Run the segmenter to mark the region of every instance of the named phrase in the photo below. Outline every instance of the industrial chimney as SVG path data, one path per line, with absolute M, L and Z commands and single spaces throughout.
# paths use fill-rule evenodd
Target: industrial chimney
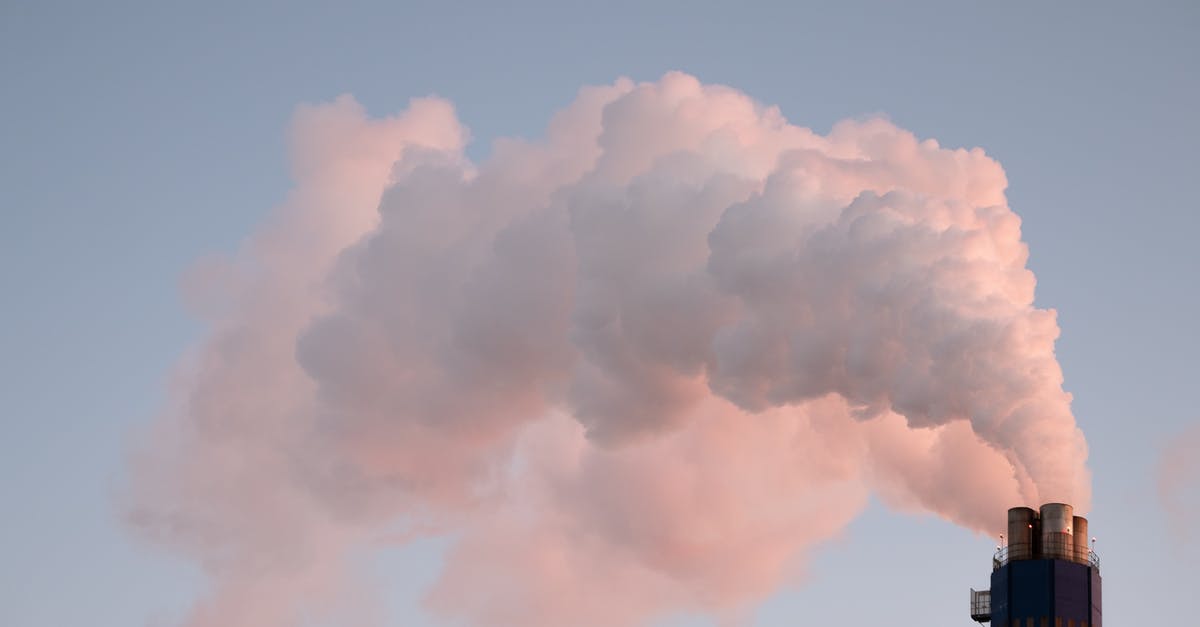
M 1027 507 L 1015 507 L 1008 511 L 1008 532 L 994 556 L 990 590 L 971 590 L 971 618 L 981 623 L 992 621 L 994 627 L 1102 627 L 1099 559 L 1088 543 L 1088 524 L 1085 518 L 1073 515 L 1072 505 L 1060 503 L 1043 504 L 1039 512 Z

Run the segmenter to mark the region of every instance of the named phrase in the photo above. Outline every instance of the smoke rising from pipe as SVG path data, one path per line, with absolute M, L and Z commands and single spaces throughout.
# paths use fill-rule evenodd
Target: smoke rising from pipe
M 462 152 L 469 135 L 445 100 L 418 99 L 400 116 L 371 120 L 351 98 L 298 110 L 291 133 L 294 191 L 234 258 L 202 261 L 185 279 L 187 297 L 212 332 L 176 369 L 169 406 L 135 446 L 128 512 L 137 530 L 196 559 L 214 584 L 188 617 L 189 626 L 294 625 L 326 620 L 364 624 L 380 620 L 352 559 L 357 552 L 403 536 L 450 533 L 456 539 L 427 606 L 445 620 L 488 625 L 632 625 L 681 608 L 731 616 L 803 573 L 806 550 L 840 532 L 874 493 L 897 509 L 928 511 L 982 532 L 1002 530 L 996 503 L 1065 501 L 1086 512 L 1090 491 L 1084 438 L 1074 421 L 1054 352 L 1055 312 L 1037 308 L 1018 217 L 1006 206 L 1004 170 L 980 150 L 948 150 L 879 119 L 841 121 L 825 136 L 795 125 L 736 90 L 673 72 L 655 82 L 586 88 L 552 120 L 542 141 L 500 140 L 487 160 L 473 165 Z

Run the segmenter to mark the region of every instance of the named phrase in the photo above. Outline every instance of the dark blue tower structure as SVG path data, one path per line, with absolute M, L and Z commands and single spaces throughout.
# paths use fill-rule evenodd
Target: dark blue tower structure
M 981 591 L 971 590 L 971 617 L 981 623 L 991 621 L 993 627 L 1102 627 L 1100 570 L 1098 558 L 1088 543 L 1088 524 L 1085 518 L 1073 515 L 1073 506 L 1060 503 L 1042 505 L 1040 512 L 1024 507 L 1011 508 L 1008 513 L 1008 536 L 994 556 L 990 590 Z

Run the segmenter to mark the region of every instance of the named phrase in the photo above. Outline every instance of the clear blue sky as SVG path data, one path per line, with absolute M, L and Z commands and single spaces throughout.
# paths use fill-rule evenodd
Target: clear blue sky
M 136 542 L 121 526 L 114 503 L 129 434 L 162 402 L 165 372 L 201 330 L 182 308 L 177 281 L 192 260 L 207 253 L 232 250 L 288 190 L 284 131 L 294 106 L 351 93 L 375 115 L 398 110 L 412 97 L 434 93 L 451 99 L 475 137 L 470 154 L 484 156 L 497 135 L 536 135 L 552 112 L 569 102 L 581 85 L 608 83 L 622 75 L 645 81 L 677 68 L 777 105 L 791 122 L 823 131 L 838 119 L 882 112 L 904 127 L 949 146 L 983 146 L 1008 173 L 1010 206 L 1022 216 L 1041 306 L 1057 308 L 1063 332 L 1057 348 L 1078 419 L 1089 439 L 1096 491 L 1091 520 L 1104 564 L 1106 617 L 1111 625 L 1192 624 L 1190 605 L 1200 541 L 1170 537 L 1155 491 L 1155 468 L 1163 446 L 1200 417 L 1193 399 L 1200 375 L 1200 254 L 1195 183 L 1200 172 L 1200 5 L 1190 2 L 927 3 L 721 4 L 693 3 L 549 3 L 518 8 L 440 3 L 69 3 L 8 0 L 0 4 L 0 309 L 1 490 L 0 624 L 18 627 L 169 625 L 203 582 L 190 566 Z M 874 504 L 840 541 L 821 550 L 806 587 L 781 592 L 760 609 L 756 625 L 966 625 L 967 588 L 986 586 L 994 542 L 932 518 L 893 514 Z M 430 542 L 379 557 L 378 570 L 393 586 L 397 625 L 425 624 L 415 600 L 438 567 L 440 545 Z

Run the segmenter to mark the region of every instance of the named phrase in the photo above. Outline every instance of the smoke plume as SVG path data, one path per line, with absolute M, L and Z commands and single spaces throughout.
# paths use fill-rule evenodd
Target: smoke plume
M 353 560 L 365 549 L 426 534 L 447 534 L 454 542 L 427 606 L 447 622 L 500 626 L 635 625 L 680 608 L 731 616 L 802 574 L 806 550 L 840 532 L 873 493 L 898 509 L 932 512 L 975 530 L 998 532 L 1004 522 L 995 505 L 1063 500 L 1086 512 L 1090 495 L 1084 438 L 1075 423 L 1054 352 L 1056 313 L 1037 308 L 1018 217 L 1006 206 L 1004 170 L 981 150 L 945 149 L 880 119 L 846 120 L 821 136 L 735 90 L 673 72 L 655 82 L 584 88 L 537 141 L 501 139 L 485 162 L 473 164 L 462 153 L 469 134 L 445 100 L 418 99 L 400 116 L 371 120 L 351 98 L 298 110 L 291 133 L 294 191 L 235 256 L 200 262 L 184 281 L 190 303 L 212 330 L 174 372 L 170 405 L 139 440 L 134 453 L 128 517 L 140 532 L 197 560 L 213 584 L 188 617 L 190 627 L 369 623 L 380 620 Z

